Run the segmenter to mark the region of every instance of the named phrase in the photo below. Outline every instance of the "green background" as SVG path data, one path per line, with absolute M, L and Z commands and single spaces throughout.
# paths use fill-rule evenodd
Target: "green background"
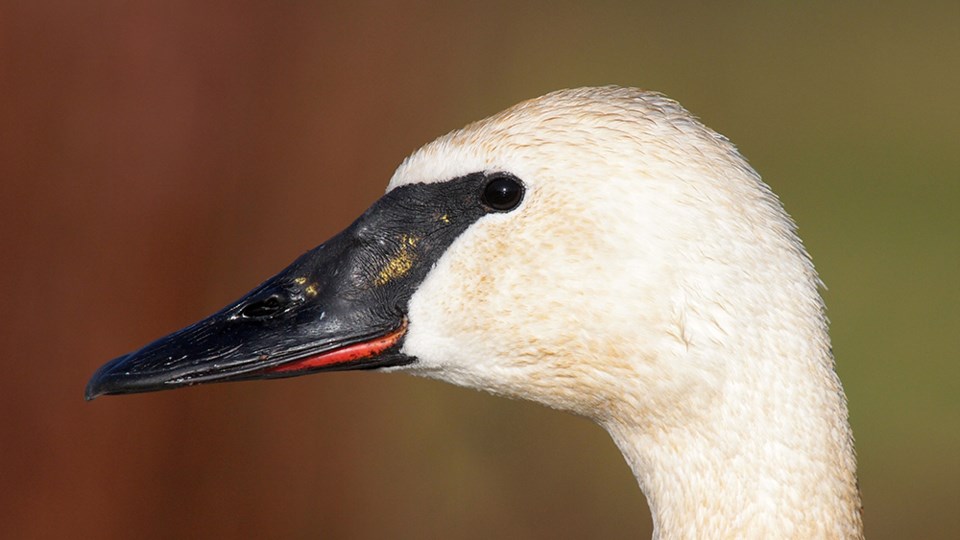
M 99 364 L 216 310 L 347 224 L 381 193 L 394 167 L 409 151 L 451 129 L 556 88 L 614 83 L 664 91 L 736 143 L 793 215 L 824 282 L 838 370 L 846 388 L 857 445 L 867 533 L 870 538 L 960 538 L 960 114 L 960 2 L 782 2 L 406 3 L 234 2 L 36 2 L 0 3 L 0 246 L 4 257 L 0 395 L 0 537 L 9 538 L 331 537 L 336 538 L 631 538 L 651 534 L 647 504 L 606 433 L 584 419 L 411 377 L 370 373 L 342 373 L 272 382 L 235 384 L 82 402 L 83 385 Z

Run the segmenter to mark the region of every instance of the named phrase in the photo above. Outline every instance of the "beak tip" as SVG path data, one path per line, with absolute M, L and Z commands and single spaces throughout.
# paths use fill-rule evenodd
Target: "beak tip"
M 93 375 L 87 384 L 84 391 L 84 399 L 89 402 L 106 393 L 103 387 L 101 374 L 99 371 Z
M 84 391 L 84 397 L 85 401 L 91 401 L 100 396 L 113 393 L 117 385 L 117 378 L 113 374 L 113 368 L 124 360 L 127 356 L 122 356 L 102 366 L 92 375 L 87 384 Z
M 86 387 L 84 393 L 84 400 L 89 402 L 103 394 L 97 390 L 94 384 L 93 379 Z

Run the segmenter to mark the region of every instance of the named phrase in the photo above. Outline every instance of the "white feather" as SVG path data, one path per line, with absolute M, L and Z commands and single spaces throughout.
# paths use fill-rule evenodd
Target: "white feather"
M 779 201 L 728 140 L 702 125 L 678 104 L 658 94 L 628 88 L 603 87 L 559 91 L 527 102 L 442 137 L 413 154 L 398 168 L 387 189 L 416 182 L 439 182 L 477 171 L 509 171 L 526 183 L 526 198 L 514 212 L 484 216 L 451 245 L 410 300 L 404 352 L 420 359 L 406 371 L 508 396 L 532 400 L 592 418 L 608 430 L 628 461 L 648 499 L 659 538 L 853 538 L 863 537 L 853 447 L 843 390 L 836 375 L 815 270 Z

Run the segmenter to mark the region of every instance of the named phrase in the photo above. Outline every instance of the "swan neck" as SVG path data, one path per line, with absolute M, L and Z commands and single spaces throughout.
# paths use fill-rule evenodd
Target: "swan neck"
M 855 473 L 855 457 L 842 389 L 836 393 L 816 393 L 813 406 L 826 407 L 837 415 L 813 414 L 795 402 L 778 411 L 742 405 L 743 395 L 732 398 L 741 403 L 720 404 L 703 422 L 673 429 L 613 420 L 605 425 L 626 459 L 648 501 L 654 524 L 654 538 L 863 538 L 860 495 Z

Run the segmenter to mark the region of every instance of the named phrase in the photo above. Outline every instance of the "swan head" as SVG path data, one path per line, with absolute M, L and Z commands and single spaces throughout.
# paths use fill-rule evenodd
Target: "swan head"
M 746 358 L 737 348 L 767 331 L 771 319 L 784 326 L 805 317 L 768 317 L 770 311 L 820 311 L 815 275 L 777 200 L 727 140 L 701 124 L 675 102 L 659 94 L 619 87 L 562 90 L 525 102 L 435 140 L 404 160 L 390 181 L 386 195 L 345 232 L 302 257 L 284 271 L 214 316 L 105 365 L 90 382 L 87 396 L 164 389 L 207 382 L 295 375 L 330 369 L 377 368 L 408 372 L 512 397 L 529 399 L 603 421 L 627 418 L 640 423 L 678 419 L 706 410 L 726 379 Z
M 782 205 L 730 143 L 663 95 L 628 88 L 602 87 L 558 91 L 523 103 L 436 139 L 406 159 L 391 178 L 386 194 L 348 228 L 216 314 L 102 366 L 88 383 L 86 396 L 152 391 L 215 382 L 294 376 L 328 370 L 373 369 L 407 372 L 514 398 L 528 399 L 592 418 L 611 432 L 647 495 L 658 530 L 698 536 L 765 537 L 857 537 L 861 531 L 853 449 L 842 388 L 835 374 L 817 275 Z
M 479 219 L 456 239 L 410 299 L 408 330 L 403 350 L 419 360 L 400 369 L 580 413 L 602 422 L 685 423 L 708 410 L 729 379 L 754 369 L 750 362 L 765 361 L 748 348 L 766 346 L 764 334 L 798 324 L 816 336 L 822 322 L 814 272 L 780 204 L 729 141 L 704 126 L 677 103 L 656 93 L 610 87 L 561 91 L 520 104 L 497 115 L 441 137 L 409 157 L 398 169 L 388 187 L 440 182 L 477 172 L 507 173 L 523 182 L 525 196 L 516 208 Z

